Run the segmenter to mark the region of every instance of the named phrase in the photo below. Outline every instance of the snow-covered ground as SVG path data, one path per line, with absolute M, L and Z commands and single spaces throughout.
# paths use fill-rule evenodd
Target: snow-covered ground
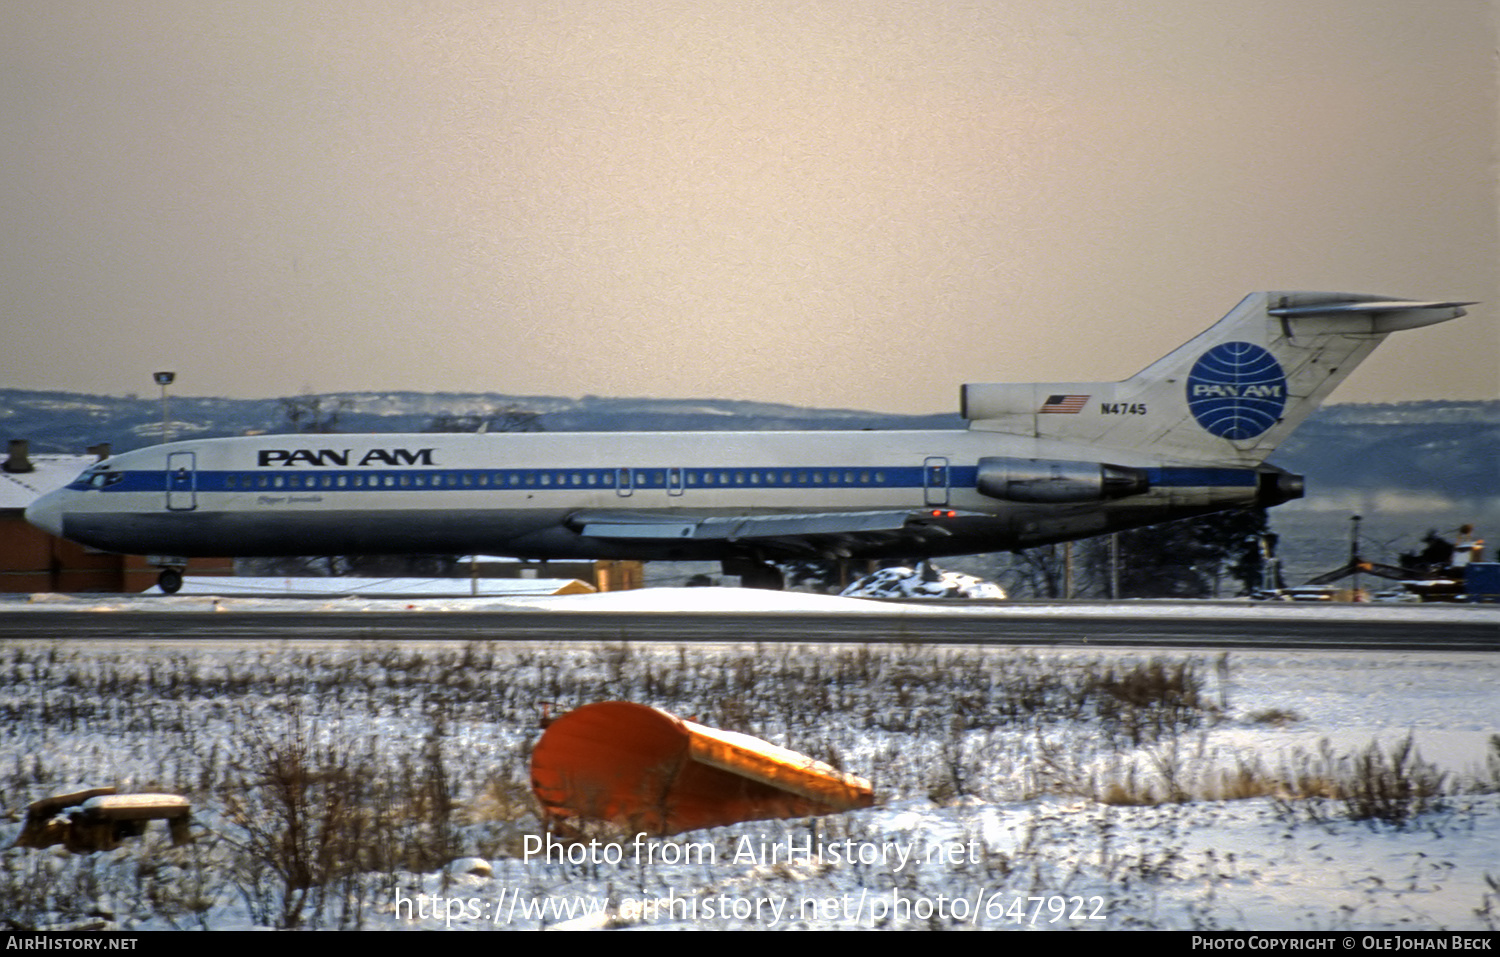
M 386 929 L 586 927 L 709 928 L 890 928 L 1492 930 L 1500 923 L 1500 718 L 1500 655 L 1237 652 L 1225 659 L 1119 651 L 859 647 L 439 646 L 344 645 L 313 651 L 220 644 L 213 657 L 62 640 L 0 644 L 0 777 L 7 812 L 78 783 L 180 791 L 193 797 L 201 841 L 189 849 L 167 848 L 160 834 L 94 856 L 22 849 L 0 852 L 0 915 L 34 927 L 96 922 L 123 929 L 276 926 L 281 900 L 232 805 L 259 753 L 301 713 L 320 734 L 364 748 L 415 778 L 436 773 L 456 805 L 441 861 L 341 875 L 302 910 L 305 925 Z M 611 697 L 642 701 L 808 753 L 875 781 L 878 806 L 812 820 L 757 822 L 642 841 L 547 846 L 524 799 L 525 762 L 542 699 L 562 708 Z M 415 611 L 476 608 L 890 612 L 894 606 L 851 599 L 719 589 L 675 589 L 587 596 L 417 600 Z M 1194 705 L 1147 729 L 1070 707 L 1051 682 L 1112 680 L 1154 661 L 1202 679 Z M 1411 816 L 1393 823 L 1352 819 L 1349 800 L 1310 796 L 1370 760 L 1403 768 L 1391 780 L 1436 783 L 1434 793 L 1400 802 Z M 1132 603 L 1141 615 L 1493 615 L 1495 610 Z M 53 608 L 275 608 L 276 600 L 177 596 L 99 600 L 40 595 L 2 610 L 37 614 Z M 1087 613 L 1091 606 L 968 606 L 965 614 Z M 311 599 L 298 604 L 348 611 L 412 605 L 389 599 Z M 0 828 L 7 846 L 20 828 L 14 819 Z M 1391 757 L 1409 736 L 1417 756 Z
M 512 593 L 466 597 L 467 581 L 454 579 L 456 595 L 382 598 L 377 594 L 400 586 L 383 585 L 371 595 L 336 595 L 323 599 L 302 597 L 293 604 L 273 594 L 282 590 L 281 579 L 268 580 L 264 595 L 246 595 L 242 587 L 212 589 L 212 579 L 189 580 L 193 592 L 167 596 L 152 591 L 135 595 L 70 595 L 39 593 L 0 602 L 0 612 L 94 609 L 104 611 L 150 611 L 257 610 L 396 611 L 543 610 L 666 613 L 674 612 L 880 614 L 1006 616 L 1055 615 L 1073 617 L 1206 618 L 1260 618 L 1419 621 L 1493 621 L 1500 631 L 1500 606 L 1477 604 L 1369 604 L 1146 600 L 1113 602 L 1033 602 L 956 604 L 934 601 L 891 602 L 809 593 L 724 587 L 652 588 L 591 594 L 540 595 L 534 582 L 518 581 Z

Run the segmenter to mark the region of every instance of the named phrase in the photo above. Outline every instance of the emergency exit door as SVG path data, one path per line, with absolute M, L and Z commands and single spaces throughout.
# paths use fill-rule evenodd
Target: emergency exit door
M 949 500 L 950 468 L 947 457 L 927 457 L 924 462 L 923 478 L 925 505 L 947 505 Z

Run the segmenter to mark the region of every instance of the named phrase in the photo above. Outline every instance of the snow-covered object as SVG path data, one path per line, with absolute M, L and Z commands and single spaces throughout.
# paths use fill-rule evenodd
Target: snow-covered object
M 489 861 L 479 857 L 464 857 L 452 861 L 447 868 L 449 875 L 468 875 L 487 878 L 493 876 L 493 868 Z
M 624 832 L 664 835 L 755 820 L 800 818 L 870 807 L 875 797 L 870 782 L 788 749 L 749 735 L 705 726 L 652 707 L 628 701 L 602 701 L 581 706 L 553 720 L 533 749 L 530 776 L 534 793 L 547 818 L 565 828 L 577 821 L 603 821 L 622 827 Z
M 972 576 L 959 573 L 939 570 L 924 564 L 915 569 L 903 566 L 882 569 L 858 580 L 841 593 L 843 597 L 1005 599 L 1006 595 L 1001 587 Z

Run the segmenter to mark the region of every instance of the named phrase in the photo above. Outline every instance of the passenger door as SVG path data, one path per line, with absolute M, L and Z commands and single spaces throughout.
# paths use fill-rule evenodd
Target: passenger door
M 950 475 L 949 460 L 945 457 L 927 457 L 924 462 L 923 476 L 924 488 L 924 500 L 927 505 L 948 505 Z
M 195 452 L 170 452 L 167 463 L 166 492 L 166 509 L 179 511 L 194 510 L 196 506 L 196 477 Z

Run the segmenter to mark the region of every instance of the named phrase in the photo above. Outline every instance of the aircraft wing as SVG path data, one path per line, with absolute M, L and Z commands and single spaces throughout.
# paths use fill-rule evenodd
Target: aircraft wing
M 883 544 L 904 539 L 922 542 L 949 536 L 945 524 L 971 514 L 944 509 L 738 515 L 709 514 L 684 511 L 667 514 L 600 511 L 575 513 L 568 523 L 584 536 L 609 541 L 720 541 L 745 544 L 764 552 L 795 556 L 843 557 L 855 545 Z

